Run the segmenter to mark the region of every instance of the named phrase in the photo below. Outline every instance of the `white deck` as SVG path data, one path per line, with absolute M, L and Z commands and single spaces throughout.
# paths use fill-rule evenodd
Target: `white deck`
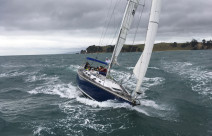
M 99 75 L 97 71 L 94 71 L 90 70 L 92 71 L 83 70 L 83 73 L 89 78 L 95 82 L 105 87 L 109 88 L 115 92 L 124 92 L 120 86 L 119 84 L 118 84 L 114 81 L 110 79 L 108 79 L 104 76 L 100 74 Z

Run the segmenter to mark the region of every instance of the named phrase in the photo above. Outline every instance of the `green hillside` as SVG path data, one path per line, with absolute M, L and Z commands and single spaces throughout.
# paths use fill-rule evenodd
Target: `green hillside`
M 171 43 L 158 43 L 154 45 L 153 51 L 162 51 L 179 50 L 197 50 L 212 49 L 212 42 L 211 40 L 207 41 L 203 39 L 202 42 L 198 42 L 198 41 L 194 39 L 190 42 L 182 43 L 175 43 L 177 42 Z M 81 50 L 81 54 L 88 53 L 97 53 L 112 52 L 114 48 L 114 45 L 101 46 L 97 46 L 94 45 L 90 46 L 85 50 Z M 122 52 L 139 52 L 143 51 L 144 47 L 144 44 L 140 44 L 136 45 L 124 45 L 121 51 Z

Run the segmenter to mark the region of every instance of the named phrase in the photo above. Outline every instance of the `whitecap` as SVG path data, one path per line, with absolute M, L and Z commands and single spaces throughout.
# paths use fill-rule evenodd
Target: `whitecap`
M 150 69 L 154 69 L 159 70 L 159 68 L 155 67 L 147 67 Z
M 131 70 L 135 68 L 133 67 L 126 67 L 126 69 L 127 69 Z
M 97 108 L 95 107 L 106 108 L 111 108 L 115 109 L 120 108 L 125 108 L 131 110 L 135 110 L 148 116 L 150 115 L 146 112 L 146 111 L 135 106 L 134 108 L 132 105 L 131 105 L 127 103 L 121 103 L 114 100 L 111 100 L 100 102 L 88 99 L 87 98 L 77 97 L 76 101 L 77 99 L 77 101 L 86 105 L 87 105 Z
M 189 62 L 163 62 L 164 68 L 167 72 L 171 73 L 175 73 L 186 79 L 189 79 L 191 86 L 192 90 L 200 94 L 205 95 L 211 95 L 212 93 L 211 85 L 212 81 L 212 73 L 211 71 L 203 70 L 204 67 L 202 66 L 195 66 Z M 212 96 L 208 96 L 211 97 L 212 99 Z
M 26 75 L 30 73 L 24 72 L 20 72 L 14 71 L 16 72 L 12 72 L 4 73 L 0 74 L 1 79 L 2 78 L 4 78 L 7 77 L 5 78 L 12 77 L 16 77 Z
M 148 69 L 154 69 L 159 70 L 159 68 L 155 67 L 148 67 Z M 134 69 L 134 67 L 126 67 L 126 69 L 130 70 Z
M 111 73 L 115 80 L 122 84 L 129 92 L 133 92 L 131 91 L 135 90 L 136 85 L 137 81 L 136 77 L 132 74 L 128 72 L 123 71 L 111 70 Z M 144 79 L 143 83 L 141 87 L 141 91 L 144 93 L 146 93 L 144 92 L 153 86 L 157 86 L 163 84 L 165 80 L 165 78 L 161 77 L 155 77 L 151 78 L 147 77 L 144 77 Z
M 36 94 L 40 93 L 44 94 L 57 95 L 61 97 L 62 98 L 68 98 L 70 99 L 75 98 L 80 95 L 82 94 L 78 91 L 77 92 L 77 87 L 73 86 L 72 83 L 67 84 L 59 83 L 57 84 L 51 85 L 53 84 L 48 85 L 44 85 L 36 88 L 30 91 L 27 91 L 31 94 Z
M 33 133 L 34 135 L 38 135 L 38 136 L 42 135 L 41 132 L 44 131 L 48 133 L 48 134 L 55 135 L 55 133 L 50 130 L 52 129 L 42 126 L 38 126 L 34 127 Z
M 47 74 L 38 75 L 34 74 L 30 74 L 25 80 L 25 82 L 34 82 L 43 80 L 47 82 L 53 82 L 58 80 L 59 78 L 60 77 L 54 76 L 50 76 L 52 77 L 45 75 Z
M 156 102 L 152 100 L 142 99 L 140 99 L 140 102 L 142 106 L 151 107 L 159 110 L 163 110 L 164 108 L 163 107 L 158 105 L 159 104 L 154 103 Z
M 78 65 L 70 65 L 69 68 L 71 70 L 77 72 L 77 70 L 81 67 Z

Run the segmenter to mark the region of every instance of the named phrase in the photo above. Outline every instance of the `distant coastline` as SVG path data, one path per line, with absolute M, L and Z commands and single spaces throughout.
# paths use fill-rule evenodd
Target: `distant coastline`
M 154 51 L 167 51 L 184 50 L 205 50 L 212 49 L 212 40 L 207 41 L 204 39 L 203 38 L 202 42 L 198 42 L 198 41 L 194 39 L 190 42 L 180 43 L 175 42 L 171 43 L 163 43 L 165 42 L 155 44 L 153 50 Z M 105 53 L 112 52 L 114 48 L 114 45 L 101 46 L 91 45 L 85 50 L 81 50 L 80 53 L 80 54 L 95 53 Z M 121 51 L 122 52 L 142 52 L 144 48 L 144 44 L 138 44 L 136 45 L 124 45 Z

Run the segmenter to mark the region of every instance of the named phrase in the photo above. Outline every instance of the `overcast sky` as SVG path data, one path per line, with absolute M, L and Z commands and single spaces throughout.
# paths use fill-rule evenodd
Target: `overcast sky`
M 0 55 L 33 54 L 65 53 L 79 50 L 94 44 L 99 45 L 114 44 L 116 32 L 120 25 L 121 20 L 127 0 L 0 0 Z M 182 42 L 189 41 L 194 38 L 200 41 L 204 38 L 208 40 L 212 38 L 212 0 L 163 0 L 162 9 L 159 27 L 156 42 Z M 141 4 L 145 3 L 144 9 L 136 38 L 135 43 L 143 43 L 145 38 L 150 10 L 151 0 L 141 0 Z M 136 18 L 133 23 L 132 28 L 128 36 L 127 43 L 131 44 L 138 23 L 139 17 L 143 7 L 139 6 L 138 12 L 136 14 Z M 115 5 L 115 10 L 113 16 L 111 16 L 114 7 Z

